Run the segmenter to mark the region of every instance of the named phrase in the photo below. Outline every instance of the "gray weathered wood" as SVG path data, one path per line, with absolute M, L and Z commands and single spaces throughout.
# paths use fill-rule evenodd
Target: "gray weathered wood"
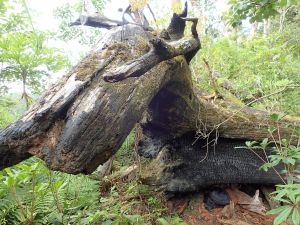
M 155 95 L 172 77 L 173 73 L 184 61 L 182 57 L 166 62 L 161 63 L 147 72 L 140 79 L 127 79 L 121 82 L 112 84 L 104 81 L 103 76 L 108 71 L 131 60 L 138 58 L 149 50 L 148 41 L 153 37 L 140 27 L 129 25 L 124 28 L 117 28 L 106 35 L 92 52 L 69 73 L 47 91 L 40 101 L 32 106 L 21 119 L 0 132 L 0 156 L 7 155 L 7 152 L 13 152 L 14 156 L 19 155 L 13 160 L 2 157 L 1 168 L 11 165 L 26 158 L 31 154 L 42 158 L 51 169 L 64 171 L 70 173 L 91 172 L 111 157 L 118 149 L 131 130 L 141 117 Z

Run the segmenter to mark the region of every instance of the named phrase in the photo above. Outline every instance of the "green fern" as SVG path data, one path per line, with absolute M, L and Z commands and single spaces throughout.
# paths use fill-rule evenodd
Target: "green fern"
M 87 209 L 91 212 L 95 209 L 98 201 L 98 182 L 94 181 L 83 175 L 79 175 L 75 176 L 58 172 L 53 172 L 49 171 L 41 160 L 34 158 L 28 160 L 11 168 L 0 171 L 0 196 L 1 200 L 0 207 L 0 225 L 13 224 L 61 224 L 68 223 L 72 221 L 76 224 L 81 224 L 81 220 L 85 220 L 88 218 Z

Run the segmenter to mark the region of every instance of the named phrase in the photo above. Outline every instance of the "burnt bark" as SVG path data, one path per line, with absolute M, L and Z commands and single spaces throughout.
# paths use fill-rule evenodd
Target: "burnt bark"
M 154 159 L 150 164 L 146 165 L 142 174 L 141 180 L 145 183 L 157 186 L 168 192 L 187 192 L 194 191 L 214 185 L 219 184 L 258 184 L 269 185 L 282 183 L 281 179 L 273 169 L 266 172 L 258 169 L 264 164 L 254 153 L 247 149 L 240 149 L 235 147 L 244 146 L 245 140 L 221 138 L 217 140 L 200 138 L 196 140 L 196 135 L 193 131 L 164 143 L 164 145 L 159 152 L 145 152 L 143 148 L 140 149 L 139 154 L 145 157 Z M 265 159 L 264 152 L 261 150 L 256 153 Z M 275 170 L 281 171 L 284 167 L 278 166 Z M 267 149 L 267 154 L 269 154 L 271 149 Z

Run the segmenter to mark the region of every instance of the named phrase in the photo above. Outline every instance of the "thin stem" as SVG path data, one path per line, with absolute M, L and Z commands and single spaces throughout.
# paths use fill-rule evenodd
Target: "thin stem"
M 50 171 L 49 179 L 50 187 L 52 194 L 54 198 L 54 200 L 57 210 L 61 213 L 63 213 L 63 209 L 60 207 L 58 194 L 56 189 L 55 189 L 53 185 L 54 183 L 53 177 L 53 173 L 54 172 Z
M 265 160 L 257 153 L 251 148 L 246 148 L 248 149 L 254 153 L 262 162 L 266 164 L 268 162 Z M 286 184 L 285 180 L 284 180 L 280 174 L 275 168 L 274 166 L 270 167 L 273 169 L 276 174 L 277 174 L 284 184 Z
M 36 176 L 35 171 L 33 171 L 32 182 L 32 199 L 31 210 L 31 214 L 29 223 L 32 224 L 34 219 L 35 205 L 35 174 Z
M 11 189 L 11 192 L 13 196 L 14 197 L 17 204 L 20 209 L 22 214 L 23 214 L 24 218 L 27 218 L 27 216 L 26 212 L 23 207 L 21 202 L 18 196 L 15 186 L 14 185 Z

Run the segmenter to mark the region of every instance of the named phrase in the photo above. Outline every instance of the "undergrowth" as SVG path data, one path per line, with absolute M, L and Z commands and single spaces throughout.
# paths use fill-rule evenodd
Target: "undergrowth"
M 300 69 L 299 52 L 299 43 L 290 40 L 290 30 L 283 32 L 275 32 L 266 37 L 260 34 L 251 37 L 242 35 L 237 37 L 234 33 L 233 35 L 214 40 L 206 36 L 201 40 L 204 48 L 200 50 L 194 58 L 191 65 L 195 85 L 206 91 L 210 94 L 213 92 L 213 82 L 217 84 L 219 92 L 224 96 L 234 99 L 238 99 L 245 104 L 250 103 L 254 100 L 266 96 L 270 96 L 252 104 L 253 107 L 274 112 L 282 112 L 292 115 L 298 115 L 300 110 L 299 100 L 300 96 L 300 84 L 299 73 Z M 211 77 L 203 60 L 208 62 L 212 72 Z M 296 40 L 300 36 L 297 34 Z
M 273 223 L 274 225 L 278 225 L 284 222 L 288 222 L 295 225 L 300 225 L 300 149 L 300 129 L 294 129 L 294 132 L 289 139 L 281 138 L 278 124 L 283 117 L 277 114 L 272 114 L 271 118 L 278 126 L 268 128 L 271 139 L 265 138 L 262 142 L 250 141 L 246 142 L 247 149 L 251 151 L 262 160 L 263 164 L 260 168 L 265 171 L 272 170 L 279 176 L 283 183 L 276 185 L 276 191 L 271 193 L 271 198 L 276 202 L 280 203 L 280 207 L 270 210 L 268 213 L 276 216 Z M 265 157 L 259 156 L 256 150 L 263 150 Z M 267 151 L 271 149 L 271 154 L 268 155 Z M 277 169 L 279 165 L 282 169 L 281 170 Z M 279 139 L 274 136 L 278 135 Z M 298 143 L 295 145 L 292 143 Z
M 42 160 L 33 157 L 15 166 L 0 171 L 0 225 L 27 224 L 85 224 L 140 225 L 144 224 L 179 225 L 185 224 L 178 216 L 169 214 L 159 193 L 140 182 L 138 172 L 134 173 L 134 176 L 123 178 L 119 178 L 122 173 L 130 166 L 138 163 L 137 156 L 133 151 L 134 141 L 134 133 L 131 133 L 126 140 L 119 151 L 114 160 L 113 171 L 111 175 L 105 177 L 100 181 L 91 179 L 92 176 L 80 175 L 71 175 L 60 172 L 55 172 L 51 171 L 47 168 Z
M 90 213 L 97 207 L 98 199 L 98 183 L 83 175 L 71 175 L 58 172 L 54 172 L 47 169 L 43 161 L 36 158 L 32 158 L 11 168 L 7 168 L 0 172 L 0 196 L 1 200 L 0 207 L 0 224 L 63 224 L 71 223 L 76 225 L 78 221 L 85 221 Z

